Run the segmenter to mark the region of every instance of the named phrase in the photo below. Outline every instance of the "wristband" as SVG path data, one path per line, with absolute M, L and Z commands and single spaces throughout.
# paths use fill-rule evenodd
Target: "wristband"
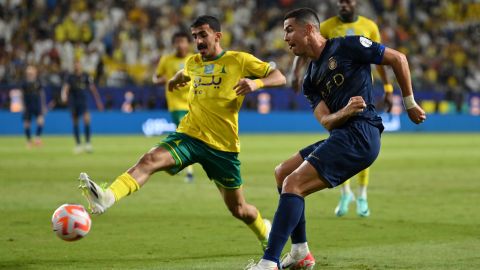
M 257 87 L 257 89 L 259 89 L 265 86 L 264 85 L 264 84 L 262 80 L 260 79 L 257 79 L 253 80 L 253 81 Z
M 391 84 L 384 84 L 384 92 L 387 93 L 392 93 L 394 90 L 393 85 Z
M 403 102 L 406 109 L 407 110 L 408 110 L 417 106 L 417 103 L 416 103 L 413 95 L 411 95 L 403 97 Z

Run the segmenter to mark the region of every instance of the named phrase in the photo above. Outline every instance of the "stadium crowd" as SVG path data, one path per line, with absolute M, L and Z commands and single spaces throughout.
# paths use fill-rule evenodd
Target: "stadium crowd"
M 146 85 L 151 83 L 151 77 L 160 56 L 171 50 L 171 35 L 178 30 L 188 31 L 190 23 L 197 15 L 214 14 L 223 20 L 224 48 L 247 51 L 264 60 L 273 62 L 282 72 L 289 73 L 293 54 L 288 53 L 284 44 L 282 18 L 286 10 L 301 6 L 308 6 L 317 10 L 322 20 L 337 14 L 335 0 L 324 1 L 266 0 L 262 1 L 246 0 L 203 1 L 197 0 L 117 0 L 96 1 L 92 0 L 39 0 L 33 1 L 11 0 L 0 2 L 0 85 L 12 85 L 22 80 L 26 64 L 31 63 L 39 66 L 43 77 L 47 84 L 58 86 L 62 84 L 63 73 L 72 71 L 75 59 L 79 59 L 87 72 L 94 76 L 96 83 L 101 86 Z M 479 1 L 445 0 L 414 1 L 410 0 L 371 0 L 361 2 L 359 13 L 374 20 L 379 24 L 383 43 L 404 52 L 409 58 L 414 86 L 425 91 L 438 92 L 449 100 L 463 100 L 465 93 L 480 92 L 480 7 Z

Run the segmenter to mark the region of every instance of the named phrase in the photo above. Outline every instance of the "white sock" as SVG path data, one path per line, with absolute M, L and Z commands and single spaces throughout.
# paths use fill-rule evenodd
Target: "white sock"
M 362 198 L 366 200 L 367 198 L 367 186 L 366 186 L 360 185 L 362 186 L 359 186 L 358 190 L 358 194 L 359 198 Z
M 302 243 L 292 244 L 291 247 L 291 254 L 294 258 L 298 260 L 302 259 L 307 256 L 307 255 L 309 252 L 308 243 L 306 242 Z
M 115 197 L 112 191 L 113 190 L 107 189 L 104 192 L 104 196 L 105 196 L 104 200 L 103 200 L 106 205 L 104 206 L 107 208 L 111 207 L 115 202 Z
M 268 268 L 276 269 L 275 268 L 277 267 L 277 263 L 272 261 L 268 260 L 262 258 L 259 262 L 258 265 L 261 266 Z
M 341 185 L 341 194 L 344 195 L 348 193 L 353 193 L 349 184 L 347 183 L 343 183 L 345 184 Z

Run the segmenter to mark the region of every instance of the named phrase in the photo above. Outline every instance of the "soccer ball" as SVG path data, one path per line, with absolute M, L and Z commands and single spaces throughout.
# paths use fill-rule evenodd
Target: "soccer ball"
M 56 209 L 52 217 L 52 224 L 53 230 L 58 237 L 66 241 L 75 241 L 80 239 L 86 236 L 90 230 L 91 226 L 91 219 L 88 213 L 85 208 L 81 205 L 71 204 L 64 204 Z

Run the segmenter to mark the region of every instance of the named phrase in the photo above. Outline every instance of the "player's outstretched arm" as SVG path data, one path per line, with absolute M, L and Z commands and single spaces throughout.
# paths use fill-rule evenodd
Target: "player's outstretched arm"
M 68 96 L 70 89 L 70 85 L 66 83 L 62 86 L 61 93 L 61 100 L 63 104 L 66 104 L 68 100 Z
M 184 74 L 184 70 L 182 69 L 181 69 L 168 81 L 167 88 L 168 91 L 172 91 L 179 88 L 180 87 L 182 87 L 188 84 L 189 81 L 190 83 L 191 78 L 188 76 Z
M 240 79 L 238 83 L 233 88 L 236 92 L 237 95 L 245 95 L 254 91 L 260 88 L 266 87 L 270 87 L 281 86 L 286 84 L 286 79 L 284 75 L 277 69 L 273 69 L 265 78 L 252 80 L 245 78 Z
M 390 113 L 392 109 L 393 105 L 393 86 L 389 81 L 385 68 L 385 66 L 381 65 L 376 65 L 377 72 L 379 73 L 382 82 L 383 82 L 385 94 L 384 92 L 384 102 L 385 112 Z
M 411 77 L 408 62 L 406 56 L 402 53 L 392 49 L 386 47 L 383 59 L 381 64 L 391 66 L 393 70 L 398 82 L 401 89 L 405 108 L 406 108 L 408 114 L 411 121 L 417 124 L 421 123 L 426 120 L 426 115 L 422 108 L 415 102 L 413 92 L 411 81 Z
M 99 94 L 98 90 L 95 85 L 96 84 L 91 83 L 89 88 L 93 95 L 96 103 L 97 108 L 99 111 L 103 111 L 104 109 L 103 102 L 102 104 L 101 98 Z
M 163 75 L 160 76 L 156 74 L 153 74 L 152 79 L 152 83 L 156 85 L 164 84 L 167 80 L 165 76 Z
M 320 102 L 315 109 L 314 114 L 318 121 L 329 131 L 342 125 L 351 117 L 359 113 L 361 113 L 366 106 L 364 99 L 360 96 L 351 97 L 347 105 L 344 108 L 332 114 L 324 101 Z

